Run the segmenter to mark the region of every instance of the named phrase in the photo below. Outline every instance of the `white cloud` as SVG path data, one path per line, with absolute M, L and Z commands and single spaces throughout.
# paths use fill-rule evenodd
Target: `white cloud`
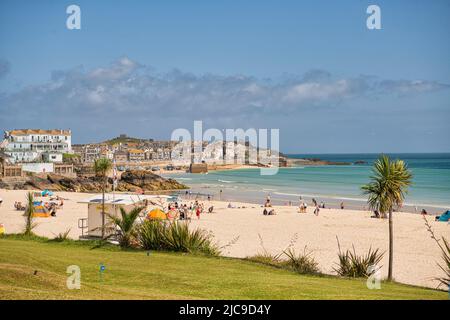
M 17 110 L 25 111 L 21 117 L 32 119 L 38 115 L 45 114 L 49 122 L 54 117 L 73 117 L 77 119 L 84 119 L 80 125 L 91 125 L 101 117 L 115 118 L 119 122 L 127 116 L 138 120 L 144 117 L 169 117 L 184 119 L 202 119 L 244 117 L 256 112 L 260 115 L 294 114 L 306 107 L 317 106 L 333 106 L 357 98 L 376 95 L 380 96 L 388 94 L 409 95 L 448 89 L 448 85 L 431 81 L 381 80 L 371 77 L 361 76 L 350 78 L 335 78 L 328 72 L 321 70 L 312 70 L 303 76 L 280 81 L 264 81 L 243 75 L 223 76 L 210 74 L 196 75 L 176 70 L 165 73 L 158 73 L 124 56 L 106 67 L 101 67 L 86 71 L 81 67 L 53 72 L 50 80 L 46 83 L 27 87 L 17 92 L 0 96 L 0 111 L 3 115 L 3 119 L 16 119 Z M 2 120 L 2 125 L 6 125 L 6 120 Z

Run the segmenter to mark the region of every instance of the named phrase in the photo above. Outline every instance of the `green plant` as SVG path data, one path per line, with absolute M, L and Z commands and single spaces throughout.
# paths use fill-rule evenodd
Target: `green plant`
M 440 264 L 438 264 L 438 265 L 445 274 L 445 276 L 436 278 L 439 282 L 439 286 L 447 286 L 447 289 L 450 289 L 450 245 L 446 238 L 442 237 L 441 239 L 443 243 L 443 247 L 441 244 L 439 239 L 437 239 L 431 227 L 431 226 L 425 216 L 423 216 L 427 230 L 431 235 L 431 237 L 438 245 L 441 251 L 442 257 L 444 261 L 445 266 Z
M 102 238 L 106 237 L 105 236 L 105 194 L 107 186 L 108 180 L 107 174 L 110 169 L 112 168 L 112 161 L 106 158 L 101 158 L 94 161 L 94 171 L 96 175 L 101 177 L 102 179 L 102 230 Z
M 297 254 L 293 248 L 289 248 L 282 253 L 288 258 L 284 262 L 283 260 L 282 265 L 286 268 L 301 274 L 316 274 L 320 273 L 318 265 L 313 256 L 311 251 L 307 251 L 306 245 L 303 253 Z
M 69 237 L 68 237 L 71 230 L 70 228 L 66 230 L 66 231 L 58 233 L 52 240 L 52 241 L 59 242 L 63 242 L 69 239 Z
M 260 244 L 263 250 L 259 252 L 256 255 L 245 258 L 250 261 L 259 263 L 296 272 L 302 274 L 319 274 L 320 272 L 318 265 L 313 256 L 311 251 L 307 251 L 306 245 L 302 254 L 297 254 L 293 248 L 298 238 L 298 234 L 294 234 L 285 250 L 278 254 L 272 254 L 265 248 L 263 240 L 260 234 L 258 234 L 260 240 Z M 286 259 L 282 258 L 285 255 Z
M 200 229 L 190 230 L 188 222 L 183 222 L 173 221 L 173 222 L 154 220 L 145 220 L 138 229 L 138 239 L 141 246 L 147 250 L 162 250 L 195 253 L 199 253 L 216 256 L 220 254 L 220 248 L 212 241 L 212 235 Z
M 373 169 L 373 174 L 370 178 L 371 182 L 366 185 L 362 186 L 363 193 L 368 196 L 368 203 L 370 208 L 379 211 L 383 216 L 387 211 L 389 214 L 389 256 L 388 279 L 390 282 L 392 279 L 393 265 L 393 226 L 392 215 L 394 208 L 402 205 L 408 187 L 411 183 L 412 175 L 404 161 L 400 160 L 391 161 L 388 156 L 383 155 L 375 161 Z
M 28 236 L 32 236 L 33 234 L 33 230 L 37 225 L 34 221 L 34 215 L 35 211 L 34 202 L 34 197 L 32 192 L 28 192 L 26 197 L 27 199 L 27 205 L 25 209 L 24 216 L 25 214 L 25 220 L 24 235 Z
M 147 250 L 164 250 L 164 241 L 165 223 L 161 221 L 155 220 L 145 220 L 138 228 L 137 236 L 139 243 L 141 247 Z
M 339 241 L 337 238 L 339 251 L 338 255 L 339 259 L 338 267 L 333 269 L 339 276 L 350 277 L 356 278 L 361 277 L 365 278 L 370 276 L 375 271 L 374 267 L 378 267 L 378 263 L 380 262 L 383 257 L 384 253 L 380 253 L 378 249 L 374 250 L 370 247 L 366 255 L 357 255 L 354 246 L 352 245 L 354 251 L 347 250 L 344 252 L 342 252 L 340 246 Z
M 268 252 L 260 252 L 255 255 L 246 258 L 247 260 L 267 265 L 278 267 L 280 267 L 280 257 L 279 255 L 275 255 Z
M 118 236 L 119 244 L 122 248 L 130 248 L 132 239 L 136 236 L 136 228 L 135 224 L 136 220 L 144 207 L 134 207 L 128 214 L 123 207 L 120 207 L 120 217 L 109 214 L 107 215 L 111 221 L 112 227 L 108 228 L 112 231 L 118 231 L 117 234 L 112 234 Z

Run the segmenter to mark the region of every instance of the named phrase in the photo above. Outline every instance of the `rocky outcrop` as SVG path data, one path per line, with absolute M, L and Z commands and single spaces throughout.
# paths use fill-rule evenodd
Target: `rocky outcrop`
M 164 190 L 187 189 L 188 187 L 180 183 L 173 179 L 166 179 L 151 172 L 152 171 L 138 170 L 127 170 L 122 174 L 118 185 L 118 189 L 125 188 L 129 188 L 131 184 L 131 186 L 138 187 L 144 190 L 153 191 Z
M 6 179 L 0 180 L 0 188 L 9 189 L 20 189 L 29 190 L 33 189 L 44 190 L 82 192 L 101 192 L 102 188 L 102 179 L 99 177 L 82 177 L 71 178 L 54 174 L 48 174 L 44 176 L 31 175 L 24 177 L 23 181 L 10 180 Z M 135 192 L 143 190 L 146 191 L 172 190 L 179 189 L 187 189 L 189 188 L 173 179 L 165 179 L 149 171 L 131 170 L 123 173 L 116 190 L 121 191 Z M 112 187 L 112 179 L 108 178 L 108 192 Z

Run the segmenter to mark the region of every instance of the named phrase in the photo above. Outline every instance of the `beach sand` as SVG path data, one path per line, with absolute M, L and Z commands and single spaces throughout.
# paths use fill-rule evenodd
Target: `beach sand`
M 310 206 L 307 213 L 298 214 L 296 206 L 275 206 L 276 216 L 262 216 L 263 208 L 258 205 L 233 202 L 234 205 L 242 208 L 227 208 L 228 202 L 212 201 L 204 201 L 205 207 L 214 206 L 213 214 L 204 213 L 198 221 L 194 216 L 191 223 L 192 227 L 199 227 L 212 232 L 221 246 L 225 245 L 238 237 L 237 241 L 223 249 L 223 254 L 232 257 L 247 257 L 266 250 L 277 255 L 293 241 L 296 252 L 303 252 L 305 245 L 317 261 L 322 272 L 332 274 L 338 260 L 337 235 L 342 250 L 351 249 L 353 244 L 357 253 L 366 253 L 370 247 L 379 249 L 386 252 L 381 264 L 383 277 L 387 277 L 388 249 L 388 221 L 384 219 L 373 219 L 370 212 L 366 211 L 331 209 L 321 209 L 318 217 L 313 214 Z M 397 282 L 436 288 L 437 282 L 433 279 L 444 274 L 437 264 L 442 262 L 440 249 L 427 231 L 422 216 L 418 214 L 398 212 L 394 214 L 394 277 Z M 70 237 L 77 239 L 81 234 L 78 224 L 78 218 L 87 218 L 87 205 L 77 202 L 91 196 L 91 194 L 59 192 L 56 194 L 65 198 L 64 207 L 58 211 L 57 217 L 43 218 L 35 218 L 38 225 L 35 230 L 36 234 L 51 238 L 59 233 L 70 229 Z M 0 197 L 4 199 L 0 209 L 0 223 L 4 224 L 7 233 L 17 233 L 23 230 L 24 221 L 23 212 L 14 210 L 14 201 L 25 203 L 26 190 L 0 190 Z M 434 221 L 434 217 L 428 215 L 428 219 L 437 237 L 445 236 L 448 240 L 450 234 L 450 227 L 447 223 Z

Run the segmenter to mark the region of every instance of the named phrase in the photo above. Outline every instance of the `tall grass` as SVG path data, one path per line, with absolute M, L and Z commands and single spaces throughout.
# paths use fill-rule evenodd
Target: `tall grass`
M 353 245 L 353 251 L 347 250 L 342 253 L 339 242 L 337 238 L 339 251 L 338 254 L 339 260 L 338 267 L 332 269 L 340 276 L 357 278 L 358 277 L 366 278 L 378 270 L 373 268 L 381 268 L 377 265 L 381 260 L 384 254 L 379 252 L 379 249 L 373 250 L 370 247 L 366 255 L 358 255 L 355 250 Z
M 52 241 L 57 242 L 63 242 L 68 240 L 71 229 L 70 228 L 66 230 L 66 231 L 58 233 L 52 240 Z
M 427 230 L 430 234 L 432 239 L 436 242 L 440 249 L 441 250 L 442 258 L 444 261 L 444 265 L 438 264 L 440 268 L 445 274 L 445 276 L 435 278 L 439 283 L 438 287 L 443 286 L 448 288 L 446 289 L 450 289 L 450 244 L 447 239 L 443 237 L 441 239 L 443 243 L 441 246 L 440 239 L 437 239 L 428 221 L 424 215 L 423 217 Z
M 314 258 L 311 251 L 308 251 L 306 245 L 303 252 L 304 253 L 297 254 L 293 248 L 298 238 L 298 234 L 295 234 L 286 249 L 278 254 L 271 254 L 265 247 L 261 235 L 258 235 L 260 240 L 260 244 L 263 250 L 259 252 L 255 255 L 247 258 L 247 260 L 289 270 L 302 274 L 320 274 L 320 270 L 318 264 Z
M 289 248 L 283 252 L 287 259 L 280 263 L 286 268 L 301 274 L 319 274 L 320 272 L 318 264 L 312 255 L 312 252 L 307 250 L 306 245 L 302 253 L 297 254 L 293 248 Z
M 167 221 L 151 220 L 147 220 L 142 223 L 138 229 L 138 240 L 141 247 L 147 250 L 161 250 L 202 254 L 216 256 L 220 255 L 220 248 L 213 241 L 213 236 L 205 231 L 200 229 L 195 229 L 193 230 L 189 228 L 189 222 L 185 221 L 175 221 L 171 222 Z

